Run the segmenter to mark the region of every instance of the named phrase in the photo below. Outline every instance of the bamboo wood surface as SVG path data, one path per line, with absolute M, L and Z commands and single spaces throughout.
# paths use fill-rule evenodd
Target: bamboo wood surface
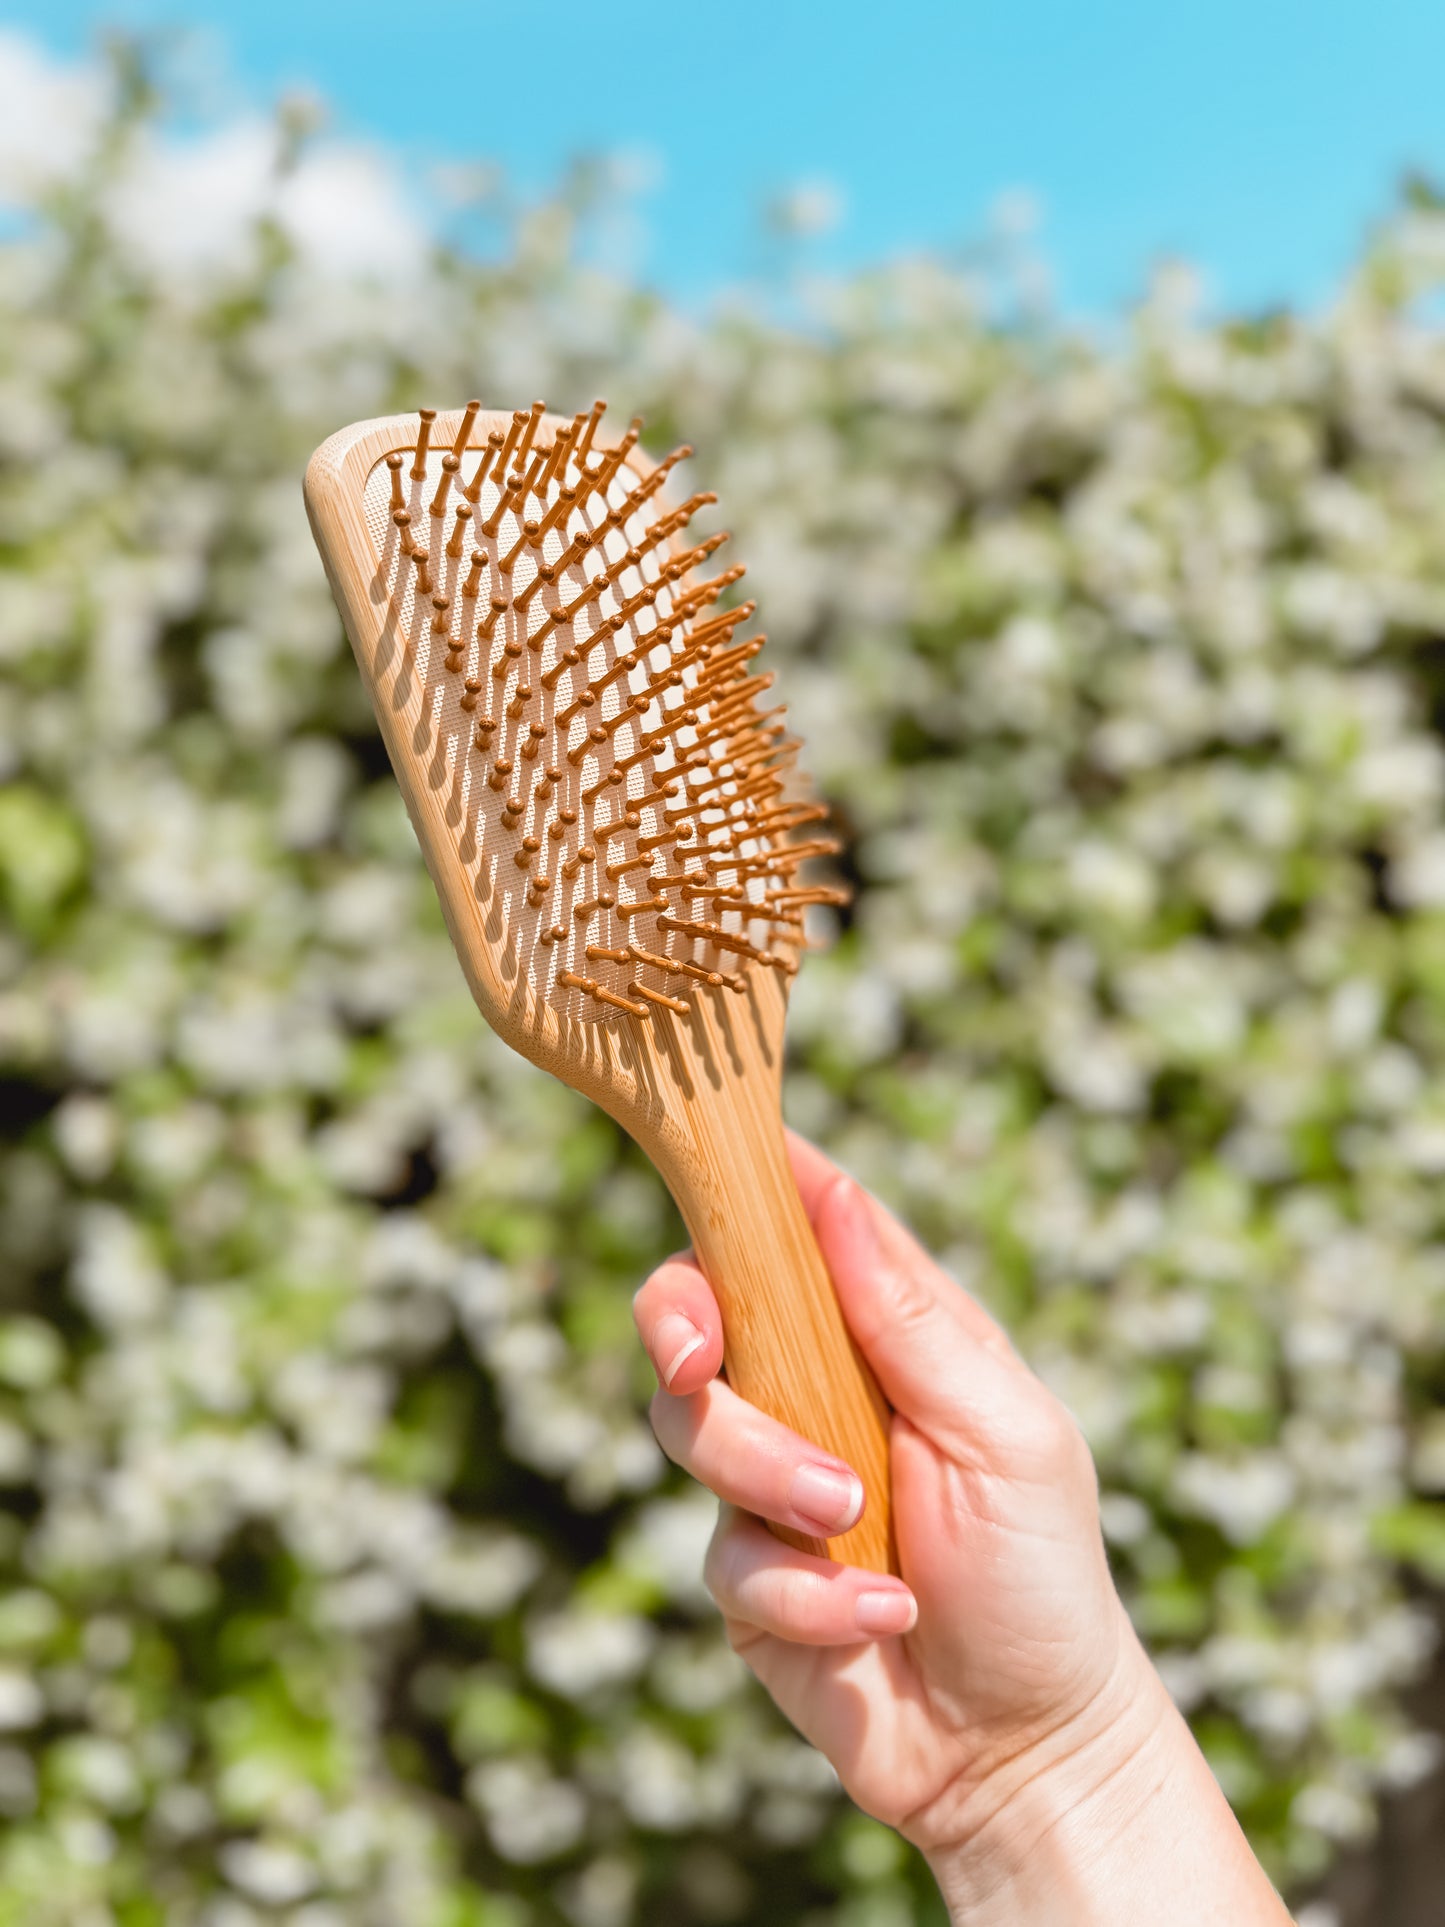
M 304 490 L 313 531 L 469 986 L 484 1017 L 511 1046 L 601 1105 L 633 1135 L 668 1183 L 723 1312 L 727 1374 L 739 1394 L 851 1464 L 868 1495 L 863 1517 L 849 1532 L 822 1543 L 779 1534 L 809 1549 L 880 1571 L 897 1571 L 889 1491 L 888 1409 L 849 1335 L 789 1169 L 781 1120 L 781 1068 L 786 996 L 780 972 L 754 965 L 739 973 L 741 992 L 695 983 L 686 1013 L 658 1005 L 645 1020 L 622 1008 L 587 1022 L 580 998 L 548 989 L 542 921 L 484 812 L 461 779 L 470 729 L 417 617 L 405 619 L 379 560 L 375 512 L 368 521 L 368 491 L 387 455 L 417 448 L 417 417 L 408 415 L 354 424 L 323 443 L 309 463 Z M 478 448 L 512 418 L 471 410 L 438 414 L 431 429 L 433 454 L 468 429 L 464 447 Z M 634 447 L 626 464 L 640 481 L 654 468 Z

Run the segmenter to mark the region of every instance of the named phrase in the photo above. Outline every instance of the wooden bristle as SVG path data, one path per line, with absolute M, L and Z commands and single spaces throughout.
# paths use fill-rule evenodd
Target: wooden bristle
M 646 1017 L 650 1014 L 647 1004 L 636 1002 L 617 994 L 598 984 L 596 980 L 580 976 L 570 971 L 559 972 L 558 982 L 578 989 L 605 1006 L 625 1011 L 636 1017 Z
M 461 757 L 477 759 L 463 793 L 475 818 L 474 846 L 491 863 L 504 923 L 552 998 L 586 1019 L 686 1019 L 699 994 L 744 992 L 752 970 L 794 973 L 808 914 L 847 901 L 836 884 L 812 881 L 803 867 L 837 850 L 820 827 L 828 812 L 798 788 L 783 704 L 766 704 L 775 677 L 753 667 L 765 638 L 747 631 L 755 604 L 733 599 L 744 566 L 706 569 L 728 538 L 722 530 L 689 537 L 691 518 L 717 500 L 706 490 L 669 505 L 666 487 L 693 450 L 684 444 L 650 468 L 635 458 L 640 422 L 600 445 L 603 402 L 559 422 L 538 402 L 498 419 L 470 401 L 439 448 L 432 445 L 436 411 L 420 410 L 414 455 L 394 451 L 384 466 L 376 514 L 396 527 L 393 586 L 411 642 L 458 695 Z
M 483 572 L 488 564 L 488 558 L 482 550 L 474 550 L 470 560 L 469 571 L 462 588 L 461 594 L 464 600 L 474 600 L 478 595 Z
M 462 492 L 470 505 L 475 507 L 479 500 L 482 488 L 488 476 L 490 464 L 495 460 L 502 448 L 504 438 L 500 431 L 493 431 L 488 437 L 486 446 L 480 456 L 471 481 L 464 486 Z
M 652 857 L 647 851 L 641 853 L 627 857 L 620 861 L 606 866 L 605 872 L 610 880 L 616 880 L 629 873 L 641 869 L 651 869 Z
M 515 464 L 517 471 L 525 471 L 536 429 L 545 411 L 545 401 L 538 400 L 533 403 L 529 417 L 523 430 L 521 442 L 518 448 Z
M 449 452 L 442 460 L 441 469 L 441 476 L 430 506 L 430 514 L 434 517 L 440 517 L 444 514 L 447 497 L 449 493 L 452 481 L 460 465 L 458 456 Z
M 480 411 L 481 403 L 479 399 L 472 399 L 467 402 L 459 428 L 453 444 L 452 452 L 458 463 L 469 445 L 471 433 L 477 415 Z
M 512 464 L 512 458 L 520 433 L 531 423 L 532 417 L 528 410 L 515 410 L 512 415 L 511 421 L 493 471 L 493 480 L 499 485 L 503 484 Z
M 681 1014 L 688 1014 L 692 1007 L 688 1001 L 676 998 L 662 992 L 650 988 L 633 979 L 628 987 L 633 995 L 642 997 L 650 1002 Z
M 411 480 L 421 480 L 427 472 L 427 458 L 432 424 L 436 415 L 436 409 L 424 408 L 419 411 L 420 423 L 414 458 L 410 471 Z
M 490 599 L 488 616 L 477 627 L 476 634 L 479 641 L 486 642 L 490 641 L 499 618 L 505 612 L 509 605 L 505 597 L 495 595 Z
M 617 901 L 613 893 L 601 890 L 593 899 L 574 903 L 573 914 L 577 920 L 584 921 L 597 911 L 614 909 Z
M 606 401 L 599 399 L 594 402 L 588 419 L 576 448 L 576 456 L 579 466 L 586 463 L 597 428 L 606 409 Z
M 454 527 L 452 535 L 446 546 L 446 554 L 453 559 L 459 559 L 463 551 L 466 527 L 472 513 L 470 506 L 465 501 L 457 503 L 454 513 Z
M 555 482 L 559 485 L 564 474 L 571 440 L 571 430 L 563 428 L 557 431 L 548 460 L 543 470 L 539 486 L 544 489 Z

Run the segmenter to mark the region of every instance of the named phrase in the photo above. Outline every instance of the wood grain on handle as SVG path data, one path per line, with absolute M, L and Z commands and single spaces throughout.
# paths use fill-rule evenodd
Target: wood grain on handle
M 862 1518 L 849 1532 L 821 1542 L 774 1525 L 777 1536 L 806 1550 L 881 1572 L 899 1572 L 890 1510 L 889 1407 L 852 1339 L 792 1175 L 776 1101 L 769 1105 L 768 1081 L 729 1079 L 726 1100 L 695 1106 L 698 1157 L 665 1171 L 723 1314 L 726 1374 L 740 1396 L 845 1461 L 863 1481 L 867 1500 Z

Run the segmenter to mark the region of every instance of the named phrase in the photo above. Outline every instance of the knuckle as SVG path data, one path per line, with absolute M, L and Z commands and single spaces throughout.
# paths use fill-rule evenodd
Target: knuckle
M 876 1281 L 876 1308 L 878 1321 L 907 1342 L 929 1335 L 937 1314 L 936 1297 L 925 1279 L 915 1270 L 885 1260 L 879 1269 Z
M 1072 1415 L 1062 1403 L 1041 1387 L 1040 1393 L 1017 1408 L 1014 1422 L 1015 1446 L 1032 1461 L 1051 1471 L 1075 1470 L 1083 1459 L 1092 1469 L 1092 1459 L 1082 1433 Z

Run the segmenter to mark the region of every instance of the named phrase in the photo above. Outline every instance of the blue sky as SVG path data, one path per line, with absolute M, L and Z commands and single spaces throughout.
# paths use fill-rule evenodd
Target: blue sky
M 58 54 L 82 53 L 105 24 L 199 29 L 216 109 L 268 103 L 283 87 L 311 87 L 333 106 L 335 130 L 398 148 L 417 166 L 480 157 L 501 161 L 520 186 L 540 192 L 578 150 L 629 152 L 642 187 L 630 239 L 632 266 L 679 298 L 696 302 L 759 268 L 758 209 L 774 191 L 826 182 L 842 208 L 837 225 L 807 245 L 822 268 L 854 266 L 922 247 L 951 248 L 978 238 L 998 198 L 1027 189 L 1044 211 L 1040 246 L 1053 267 L 1058 302 L 1071 313 L 1106 314 L 1133 296 L 1160 255 L 1185 255 L 1202 268 L 1213 301 L 1239 307 L 1323 300 L 1407 166 L 1445 175 L 1445 0 L 1210 0 L 1088 0 L 1015 0 L 1014 4 L 760 0 L 680 8 L 615 0 L 409 5 L 403 0 L 226 0 L 196 12 L 170 3 L 12 0 L 6 17 Z

